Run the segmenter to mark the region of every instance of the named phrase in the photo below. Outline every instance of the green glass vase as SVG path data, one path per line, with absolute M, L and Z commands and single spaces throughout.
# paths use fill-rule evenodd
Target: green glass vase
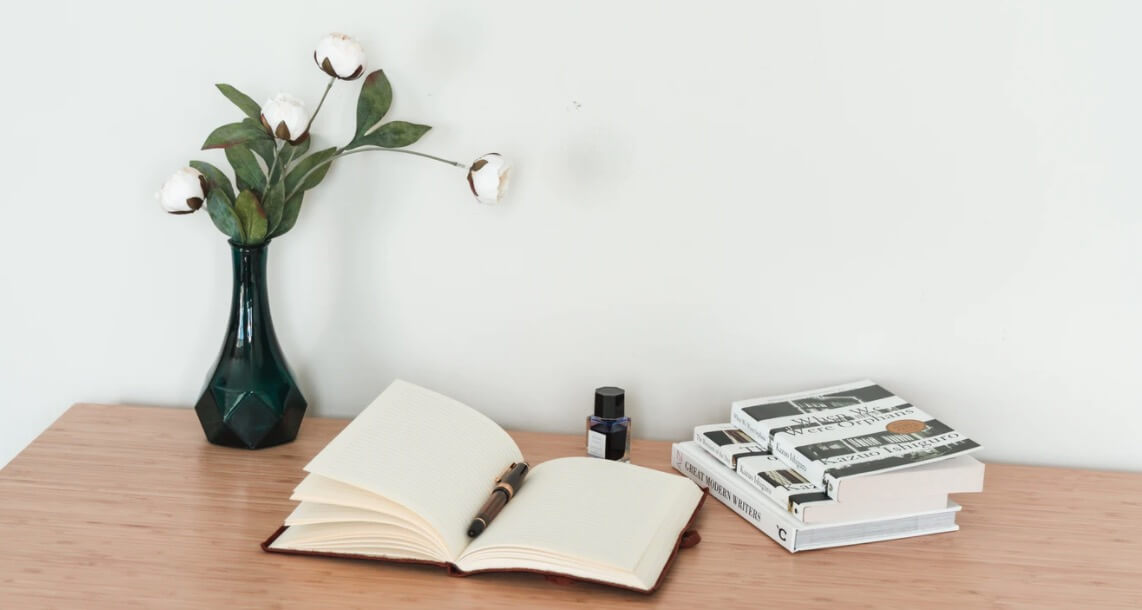
M 290 442 L 296 438 L 307 404 L 283 355 L 274 330 L 268 301 L 266 271 L 268 243 L 254 246 L 239 245 L 231 242 L 233 285 L 229 322 L 222 348 L 195 408 L 207 439 L 213 444 L 252 449 L 258 449 Z

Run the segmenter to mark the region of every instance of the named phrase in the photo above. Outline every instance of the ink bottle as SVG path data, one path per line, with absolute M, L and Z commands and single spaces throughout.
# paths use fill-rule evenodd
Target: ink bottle
M 586 422 L 587 452 L 589 456 L 624 462 L 630 461 L 631 419 L 624 414 L 625 393 L 621 387 L 601 387 L 596 389 L 594 401 L 594 414 L 588 417 Z

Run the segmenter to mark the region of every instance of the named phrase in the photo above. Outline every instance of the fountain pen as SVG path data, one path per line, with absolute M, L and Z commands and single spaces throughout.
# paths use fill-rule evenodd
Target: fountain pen
M 512 464 L 497 481 L 488 500 L 484 504 L 472 521 L 467 532 L 469 537 L 474 538 L 484 531 L 488 525 L 498 514 L 521 486 L 529 467 L 526 462 L 518 462 Z

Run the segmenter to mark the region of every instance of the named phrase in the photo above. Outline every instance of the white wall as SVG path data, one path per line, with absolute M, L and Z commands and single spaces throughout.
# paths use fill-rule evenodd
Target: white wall
M 992 460 L 1130 469 L 1142 469 L 1142 400 L 1134 382 L 1142 368 L 1142 159 L 1140 3 L 897 2 L 708 4 L 689 2 L 356 2 L 35 3 L 0 24 L 5 63 L 0 158 L 0 465 L 76 400 L 190 406 L 220 344 L 229 300 L 228 249 L 205 215 L 163 215 L 151 196 L 166 175 L 193 157 L 224 164 L 222 154 L 195 152 L 209 130 L 238 116 L 211 84 L 228 81 L 259 99 L 284 89 L 315 103 L 325 80 L 309 58 L 314 41 L 329 30 L 356 34 L 396 87 L 393 116 L 436 126 L 415 148 L 467 160 L 490 150 L 505 153 L 518 164 L 511 197 L 501 208 L 478 207 L 467 193 L 462 171 L 396 155 L 359 155 L 343 161 L 307 202 L 297 229 L 271 246 L 271 291 L 278 332 L 316 416 L 353 416 L 397 375 L 453 395 L 511 427 L 578 433 L 596 385 L 626 386 L 638 436 L 683 438 L 694 424 L 726 419 L 730 400 L 871 376 L 976 438 Z M 357 83 L 335 88 L 316 126 L 318 143 L 340 143 L 350 134 Z

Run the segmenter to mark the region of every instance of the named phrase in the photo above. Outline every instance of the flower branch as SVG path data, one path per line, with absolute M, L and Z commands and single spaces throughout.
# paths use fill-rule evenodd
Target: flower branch
M 346 145 L 309 152 L 310 130 L 336 80 L 354 81 L 364 75 L 365 55 L 362 46 L 350 37 L 334 33 L 321 40 L 314 53 L 315 64 L 330 77 L 313 113 L 306 113 L 303 101 L 280 92 L 261 106 L 231 85 L 221 84 L 216 87 L 247 116 L 241 121 L 220 126 L 207 137 L 202 149 L 223 149 L 236 175 L 237 193 L 225 173 L 207 162 L 191 161 L 191 167 L 181 169 L 164 184 L 158 195 L 165 211 L 184 215 L 205 206 L 214 225 L 236 243 L 255 245 L 286 233 L 294 227 L 305 193 L 320 184 L 335 161 L 348 155 L 371 151 L 392 152 L 416 156 L 467 170 L 467 181 L 472 192 L 480 203 L 499 202 L 507 185 L 509 166 L 502 156 L 492 153 L 467 164 L 426 153 L 406 149 L 430 130 L 431 126 L 403 121 L 382 122 L 392 103 L 392 87 L 382 69 L 367 74 L 358 95 L 355 133 Z M 265 165 L 258 164 L 256 157 L 260 157 Z
M 308 132 L 315 118 L 320 111 L 327 96 L 337 78 L 335 77 L 331 77 L 323 92 L 318 104 L 308 122 L 306 128 L 306 132 Z

